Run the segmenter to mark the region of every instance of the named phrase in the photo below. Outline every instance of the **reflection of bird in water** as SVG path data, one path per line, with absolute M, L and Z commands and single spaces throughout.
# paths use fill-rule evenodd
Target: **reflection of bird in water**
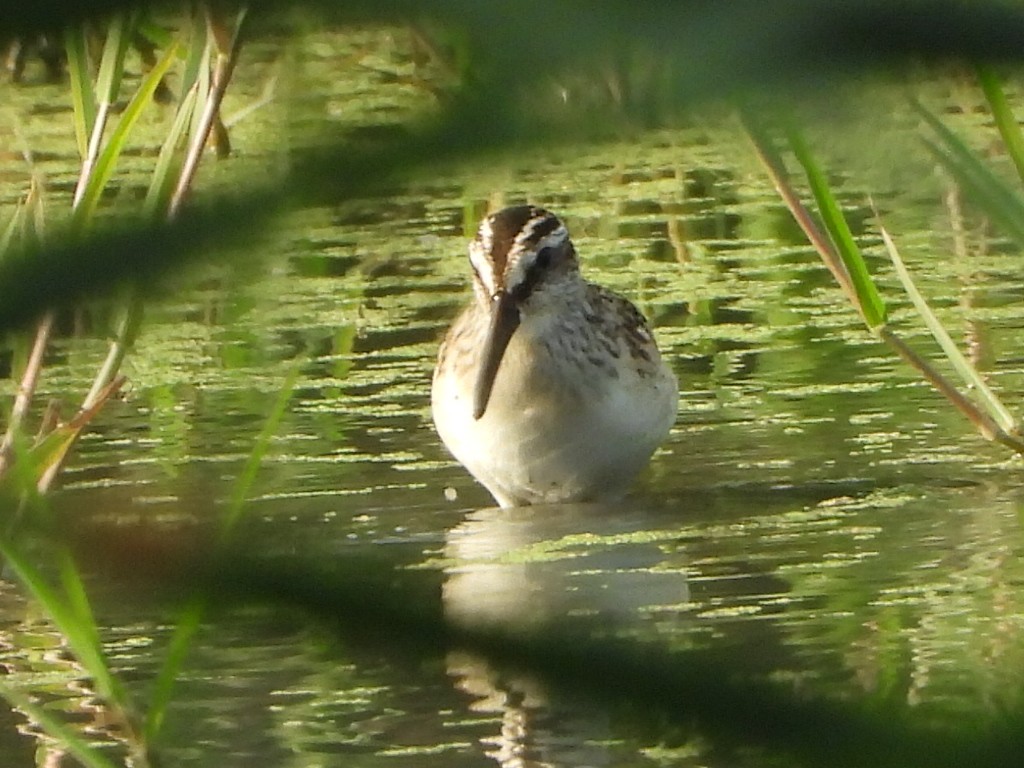
M 683 573 L 651 571 L 662 559 L 661 551 L 638 536 L 638 544 L 629 544 L 628 537 L 647 521 L 643 515 L 610 515 L 604 506 L 583 504 L 511 509 L 492 508 L 476 512 L 447 533 L 445 552 L 449 565 L 442 591 L 446 619 L 456 625 L 474 629 L 499 629 L 514 634 L 524 631 L 544 632 L 545 626 L 564 623 L 571 616 L 583 632 L 589 618 L 599 618 L 607 629 L 609 619 L 635 623 L 645 617 L 643 609 L 655 605 L 676 605 L 689 601 L 689 590 Z M 480 740 L 488 756 L 503 766 L 607 765 L 620 760 L 612 748 L 607 717 L 596 707 L 554 695 L 538 680 L 527 673 L 502 671 L 477 656 L 455 651 L 447 657 L 448 672 L 458 689 L 473 697 L 472 711 L 500 716 L 500 731 Z
M 513 509 L 489 508 L 470 513 L 463 522 L 446 532 L 445 554 L 450 563 L 443 588 L 444 613 L 451 622 L 468 627 L 495 627 L 514 631 L 539 627 L 549 622 L 563 622 L 567 616 L 597 616 L 601 620 L 637 621 L 651 605 L 680 605 L 689 602 L 689 588 L 684 574 L 674 569 L 654 570 L 664 559 L 656 543 L 651 543 L 646 526 L 653 521 L 640 510 L 615 509 L 615 515 L 607 506 L 595 504 L 564 504 Z M 635 533 L 636 543 L 629 542 Z
M 454 652 L 447 656 L 448 674 L 454 678 L 456 687 L 473 698 L 470 708 L 473 712 L 500 716 L 499 733 L 480 740 L 486 755 L 505 768 L 538 768 L 552 766 L 604 766 L 612 762 L 605 744 L 609 739 L 607 718 L 597 710 L 579 702 L 556 701 L 534 678 L 521 674 L 507 675 L 499 672 L 482 659 L 470 654 Z
M 560 218 L 534 206 L 514 206 L 486 218 L 469 248 L 475 298 L 451 327 L 440 350 L 432 388 L 432 410 L 436 427 L 445 445 L 502 506 L 609 500 L 621 497 L 671 429 L 677 410 L 678 380 L 662 359 L 645 319 L 628 300 L 581 277 L 576 251 Z

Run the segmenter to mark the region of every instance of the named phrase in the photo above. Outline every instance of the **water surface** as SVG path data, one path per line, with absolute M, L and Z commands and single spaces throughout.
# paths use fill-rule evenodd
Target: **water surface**
M 141 697 L 159 666 L 173 618 L 164 596 L 124 582 L 125 563 L 146 572 L 153 561 L 201 543 L 211 529 L 291 365 L 300 360 L 301 378 L 284 422 L 261 471 L 238 538 L 256 558 L 297 558 L 325 569 L 350 557 L 385 560 L 432 595 L 455 625 L 529 628 L 596 618 L 637 639 L 677 649 L 719 649 L 742 671 L 819 695 L 872 700 L 945 717 L 983 717 L 1013 701 L 1023 666 L 1019 463 L 981 437 L 862 327 L 789 219 L 730 120 L 635 132 L 618 139 L 475 160 L 381 196 L 289 214 L 255 259 L 212 265 L 176 279 L 151 307 L 137 350 L 126 363 L 131 395 L 108 406 L 79 445 L 53 502 L 59 514 L 118 565 L 114 579 L 93 561 L 98 608 L 112 662 Z M 589 277 L 624 293 L 653 321 L 663 352 L 681 379 L 679 421 L 632 496 L 618 505 L 501 510 L 443 450 L 429 420 L 429 380 L 439 337 L 469 295 L 465 242 L 480 215 L 495 201 L 541 203 L 565 216 Z M 309 617 L 249 606 L 212 613 L 197 642 L 169 714 L 166 760 L 176 765 L 658 766 L 756 763 L 688 732 L 655 733 L 462 649 L 418 660 L 365 644 L 347 644 Z M 909 188 L 900 182 L 929 165 L 906 120 L 850 127 L 850 147 L 880 129 L 914 151 L 881 169 L 861 156 L 837 182 L 865 243 L 879 253 L 866 211 L 867 193 L 878 199 L 921 285 L 1012 406 L 1021 395 L 1022 257 L 1001 243 L 972 233 L 970 261 L 958 260 L 940 179 Z M 430 95 L 383 75 L 408 64 L 399 35 L 367 31 L 345 39 L 342 48 L 311 48 L 305 65 L 315 84 L 289 130 L 329 119 L 347 128 L 389 124 L 428 104 Z M 87 684 L 50 624 L 10 581 L 0 581 L 0 658 L 11 684 L 23 686 L 118 755 Z M 102 312 L 69 319 L 50 356 L 42 396 L 84 392 L 106 345 Z M 273 147 L 284 107 L 273 105 L 235 133 L 237 157 L 213 170 L 209 185 L 230 185 L 279 158 Z M 55 751 L 17 711 L 0 706 L 0 750 L 20 766 Z M 15 92 L 36 142 L 62 126 L 64 90 L 32 86 Z M 41 163 L 58 198 L 74 175 L 72 139 Z M 260 50 L 234 97 L 240 102 L 257 94 L 277 54 Z M 894 323 L 927 351 L 927 337 L 894 291 Z M 3 206 L 11 204 L 24 170 L 5 154 Z M 337 70 L 347 50 L 371 50 L 375 64 Z M 844 159 L 830 143 L 825 157 Z

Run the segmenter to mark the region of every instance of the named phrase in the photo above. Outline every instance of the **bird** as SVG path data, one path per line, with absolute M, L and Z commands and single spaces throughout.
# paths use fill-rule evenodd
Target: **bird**
M 431 389 L 432 420 L 445 447 L 503 507 L 584 502 L 605 502 L 620 499 L 672 429 L 678 410 L 678 380 L 660 353 L 646 319 L 628 299 L 582 277 L 576 250 L 562 219 L 545 209 L 528 204 L 507 207 L 484 218 L 468 248 L 474 297 L 450 327 L 439 348 Z

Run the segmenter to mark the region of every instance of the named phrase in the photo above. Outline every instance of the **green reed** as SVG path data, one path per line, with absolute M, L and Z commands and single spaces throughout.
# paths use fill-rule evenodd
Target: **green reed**
M 0 489 L 9 507 L 31 512 L 30 520 L 19 514 L 8 519 L 0 539 L 0 554 L 30 595 L 48 614 L 115 720 L 127 743 L 133 765 L 152 765 L 150 745 L 156 739 L 174 677 L 199 616 L 186 611 L 182 624 L 188 631 L 177 633 L 144 719 L 107 660 L 81 573 L 68 545 L 50 539 L 46 550 L 58 573 L 55 580 L 36 565 L 28 554 L 31 538 L 23 529 L 39 534 L 39 521 L 48 515 L 43 498 L 77 437 L 125 380 L 118 372 L 141 327 L 144 303 L 138 292 L 130 288 L 113 341 L 77 414 L 67 422 L 44 429 L 31 447 L 22 433 L 24 419 L 42 370 L 43 356 L 53 325 L 54 309 L 47 309 L 37 325 L 33 344 L 0 455 Z M 239 32 L 244 13 L 230 20 L 205 9 L 204 15 L 187 18 L 176 38 L 168 41 L 160 57 L 144 76 L 115 120 L 113 116 L 133 39 L 139 32 L 140 13 L 132 10 L 117 14 L 107 23 L 95 79 L 89 57 L 90 34 L 84 26 L 69 29 L 65 37 L 76 136 L 82 164 L 74 194 L 69 232 L 73 240 L 89 237 L 103 194 L 109 187 L 136 126 L 154 102 L 154 96 L 184 48 L 190 54 L 176 115 L 160 149 L 143 206 L 145 217 L 152 221 L 174 219 L 191 187 L 239 51 Z M 0 694 L 27 713 L 83 763 L 90 766 L 111 766 L 110 761 L 8 684 L 0 685 Z M 42 241 L 41 196 L 36 185 L 3 230 L 2 245 L 31 247 Z M 270 439 L 266 435 L 254 450 L 256 466 Z M 248 470 L 239 484 L 243 496 L 253 476 Z M 281 405 L 267 422 L 276 425 L 285 407 Z M 240 510 L 232 504 L 230 520 L 236 519 Z M 285 391 L 290 393 L 295 381 L 291 379 Z
M 787 121 L 783 130 L 785 142 L 807 180 L 818 211 L 817 219 L 805 206 L 791 180 L 771 127 L 749 107 L 742 112 L 742 121 L 757 154 L 779 194 L 838 283 L 871 332 L 887 344 L 930 383 L 989 440 L 1001 443 L 1019 453 L 1024 453 L 1017 420 L 987 384 L 978 370 L 961 352 L 917 288 L 880 216 L 875 212 L 887 254 L 908 297 L 953 369 L 958 373 L 974 398 L 960 390 L 888 325 L 886 307 L 864 257 L 818 163 L 804 137 L 792 121 Z M 1014 221 L 1011 232 L 1024 222 L 1024 200 L 979 159 L 959 138 L 919 104 L 914 107 L 940 138 L 938 143 L 925 138 L 929 150 L 974 194 L 973 198 L 995 221 Z M 998 84 L 982 75 L 985 91 L 992 103 L 993 94 L 1000 93 Z M 1000 130 L 1013 140 L 1013 129 L 1006 125 Z
M 207 608 L 207 600 L 205 594 L 198 594 L 189 600 L 179 616 L 161 667 L 148 700 L 144 731 L 146 743 L 155 744 L 163 724 L 176 682 Z M 241 472 L 234 482 L 231 495 L 221 516 L 219 528 L 219 548 L 223 550 L 230 545 L 231 535 L 243 515 L 247 499 L 258 472 L 285 415 L 299 377 L 300 369 L 298 360 L 292 366 L 265 421 Z

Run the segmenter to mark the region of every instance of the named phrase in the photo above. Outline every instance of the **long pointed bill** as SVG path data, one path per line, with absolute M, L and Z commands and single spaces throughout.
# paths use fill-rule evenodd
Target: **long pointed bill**
M 503 292 L 492 300 L 490 323 L 484 345 L 474 391 L 473 413 L 474 419 L 480 419 L 485 412 L 491 395 L 496 375 L 509 342 L 520 322 L 520 313 L 509 293 Z

